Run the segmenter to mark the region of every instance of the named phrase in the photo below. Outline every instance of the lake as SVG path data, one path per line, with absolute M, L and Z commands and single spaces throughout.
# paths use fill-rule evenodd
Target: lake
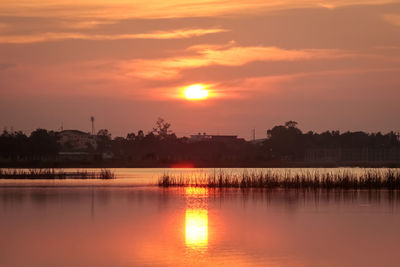
M 0 180 L 0 266 L 227 266 L 398 266 L 398 253 L 400 245 L 400 192 L 384 190 L 320 190 L 248 189 L 160 188 L 154 185 L 163 173 L 200 173 L 215 171 L 210 169 L 116 169 L 117 180 Z M 229 169 L 230 172 L 240 172 L 244 169 Z M 292 172 L 305 171 L 293 168 Z M 356 172 L 363 171 L 359 169 L 350 169 Z M 335 169 L 328 171 L 342 171 Z

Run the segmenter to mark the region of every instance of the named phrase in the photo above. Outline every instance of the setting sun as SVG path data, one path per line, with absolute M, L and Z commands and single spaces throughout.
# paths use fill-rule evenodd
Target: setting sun
M 209 95 L 209 91 L 207 90 L 205 85 L 199 84 L 193 84 L 195 85 L 191 85 L 185 88 L 184 93 L 186 99 L 191 100 L 202 100 L 207 99 Z

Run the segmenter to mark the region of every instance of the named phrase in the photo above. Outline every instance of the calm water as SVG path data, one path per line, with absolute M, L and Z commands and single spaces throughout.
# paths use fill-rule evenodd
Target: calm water
M 218 265 L 247 266 L 399 266 L 398 254 L 400 247 L 400 191 L 333 191 L 259 190 L 172 188 L 165 189 L 146 185 L 155 181 L 165 170 L 144 169 L 134 170 L 123 169 L 116 181 L 12 181 L 0 180 L 0 266 L 214 266 Z M 179 172 L 192 170 L 168 170 Z

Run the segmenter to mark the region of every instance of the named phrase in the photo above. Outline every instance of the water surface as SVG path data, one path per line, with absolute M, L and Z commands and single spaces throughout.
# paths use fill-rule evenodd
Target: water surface
M 222 266 L 398 266 L 398 253 L 400 245 L 400 192 L 381 190 L 344 191 L 340 190 L 291 190 L 176 188 L 161 188 L 144 185 L 157 177 L 153 170 L 140 170 L 135 175 L 146 181 L 135 186 L 113 182 L 101 186 L 85 181 L 77 186 L 65 186 L 72 181 L 46 181 L 52 186 L 47 186 L 43 180 L 39 186 L 30 182 L 14 181 L 15 185 L 0 183 L 0 266 Z M 122 179 L 136 179 L 127 177 Z

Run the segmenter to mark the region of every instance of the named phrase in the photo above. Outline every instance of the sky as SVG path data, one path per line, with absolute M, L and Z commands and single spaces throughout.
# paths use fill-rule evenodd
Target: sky
M 290 120 L 296 120 L 303 131 L 346 130 L 376 132 L 400 131 L 400 1 L 370 0 L 247 0 L 171 0 L 167 1 L 157 0 L 0 0 L 0 127 L 28 132 L 38 128 L 91 130 L 90 116 L 95 116 L 95 129 L 107 128 L 116 136 L 124 136 L 130 132 L 151 130 L 159 116 L 172 124 L 172 130 L 179 136 L 206 132 L 210 134 L 232 134 L 249 139 L 256 128 L 256 138 L 265 138 L 266 130 Z M 209 97 L 201 101 L 189 101 L 182 96 L 182 89 L 193 84 L 203 84 L 209 91 Z

